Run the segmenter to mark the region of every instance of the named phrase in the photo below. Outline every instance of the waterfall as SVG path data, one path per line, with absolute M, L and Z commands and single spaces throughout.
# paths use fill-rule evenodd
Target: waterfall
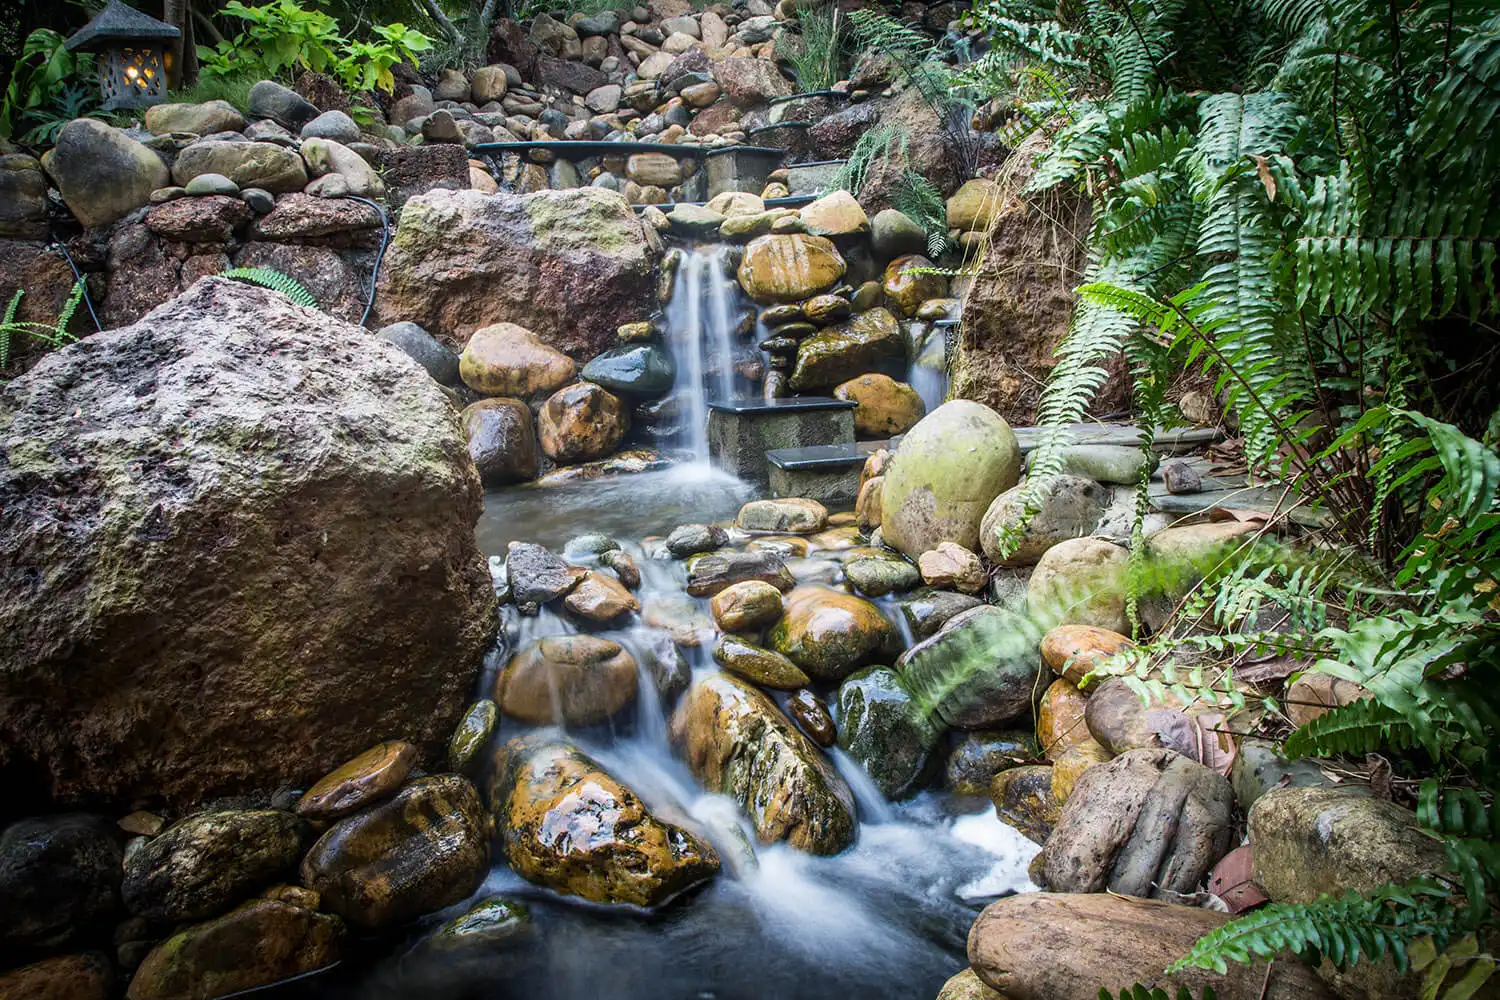
M 727 272 L 728 248 L 718 244 L 685 251 L 676 272 L 672 296 L 666 310 L 667 334 L 677 366 L 673 392 L 678 401 L 680 426 L 674 444 L 697 464 L 708 465 L 709 459 L 707 436 L 707 405 L 710 399 L 730 399 L 736 394 L 734 365 L 737 289 L 732 288 Z

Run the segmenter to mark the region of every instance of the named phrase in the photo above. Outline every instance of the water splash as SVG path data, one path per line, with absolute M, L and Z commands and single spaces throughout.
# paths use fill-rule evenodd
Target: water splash
M 735 394 L 734 364 L 738 290 L 728 276 L 729 250 L 726 246 L 712 245 L 686 251 L 675 274 L 673 293 L 667 309 L 667 334 L 677 363 L 673 392 L 679 403 L 682 423 L 673 445 L 692 459 L 693 464 L 708 468 L 709 452 L 707 436 L 708 402 L 712 399 L 731 399 Z

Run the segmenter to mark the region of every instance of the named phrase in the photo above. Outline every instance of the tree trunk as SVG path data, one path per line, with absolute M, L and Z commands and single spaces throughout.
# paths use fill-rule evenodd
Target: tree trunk
M 190 26 L 188 22 L 188 0 L 163 0 L 163 21 L 179 29 L 178 37 L 170 41 L 168 47 L 169 57 L 167 83 L 169 89 L 179 89 L 184 83 L 184 54 L 187 47 Z

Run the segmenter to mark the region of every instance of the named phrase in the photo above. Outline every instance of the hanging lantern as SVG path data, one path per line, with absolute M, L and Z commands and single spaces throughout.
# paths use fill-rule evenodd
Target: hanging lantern
M 104 9 L 85 26 L 67 40 L 65 46 L 68 50 L 97 53 L 97 65 L 104 110 L 140 108 L 160 103 L 167 95 L 166 75 L 171 68 L 167 43 L 180 36 L 179 29 L 132 8 L 117 0 L 110 0 Z

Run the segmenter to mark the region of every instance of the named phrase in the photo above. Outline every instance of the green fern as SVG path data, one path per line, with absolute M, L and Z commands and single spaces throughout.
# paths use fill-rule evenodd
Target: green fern
M 74 284 L 55 321 L 49 324 L 17 320 L 16 316 L 24 293 L 24 289 L 17 289 L 7 305 L 4 315 L 0 319 L 0 370 L 5 369 L 10 363 L 14 340 L 18 336 L 24 336 L 44 343 L 55 348 L 78 339 L 69 329 L 72 319 L 85 293 L 85 286 L 81 280 Z
M 897 123 L 883 123 L 861 134 L 846 161 L 829 181 L 829 190 L 844 189 L 857 196 L 862 190 L 873 167 L 880 163 L 899 165 L 907 164 L 910 135 L 906 129 Z
M 274 269 L 255 267 L 236 267 L 221 272 L 220 276 L 256 284 L 281 293 L 298 305 L 310 308 L 317 308 L 317 302 L 312 293 L 294 279 Z
M 927 256 L 935 260 L 941 257 L 950 247 L 947 228 L 946 204 L 941 194 L 931 182 L 914 171 L 906 169 L 898 179 L 891 192 L 891 206 L 906 215 L 923 228 L 927 236 Z
M 1148 988 L 1140 984 L 1135 985 L 1120 992 L 1117 997 L 1104 988 L 1099 991 L 1099 1000 L 1195 1000 L 1187 987 L 1179 987 L 1175 994 L 1169 994 L 1162 988 Z M 1212 987 L 1205 987 L 1199 996 L 1199 1000 L 1216 1000 L 1217 996 Z

